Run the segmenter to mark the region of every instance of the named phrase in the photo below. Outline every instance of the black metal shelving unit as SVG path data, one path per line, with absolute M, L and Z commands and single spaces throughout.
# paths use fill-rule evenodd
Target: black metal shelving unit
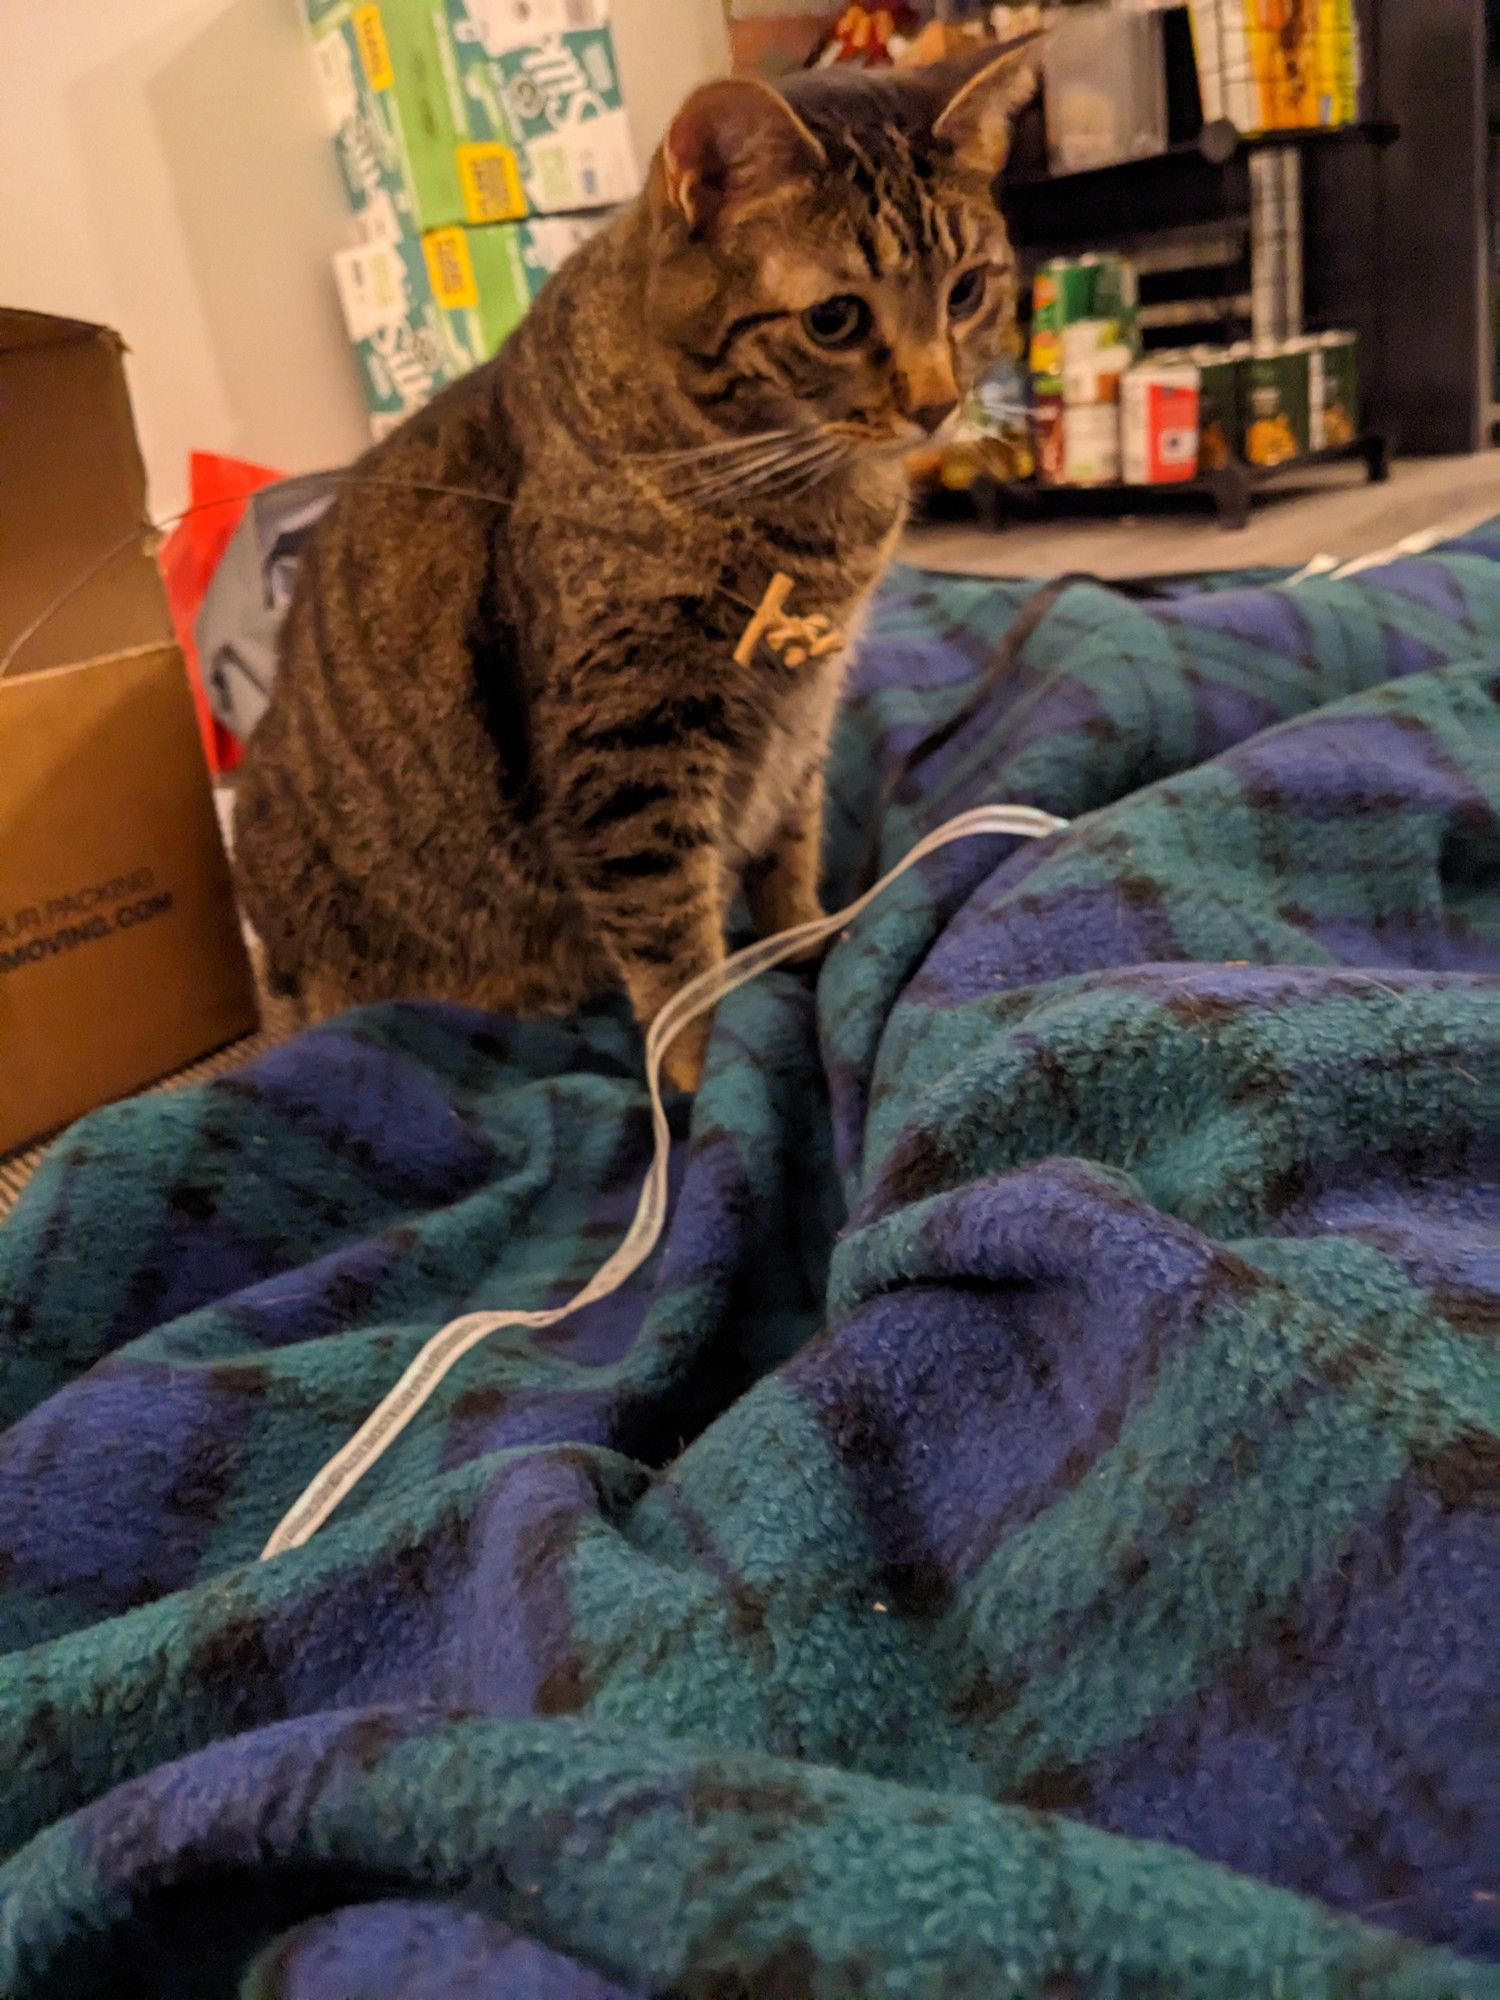
M 1090 486 L 1048 485 L 1032 479 L 1007 483 L 981 475 L 964 496 L 986 524 L 997 528 L 1008 520 L 1087 515 L 1115 516 L 1151 510 L 1162 511 L 1186 504 L 1211 506 L 1223 528 L 1240 529 L 1248 525 L 1256 495 L 1326 465 L 1359 464 L 1373 484 L 1389 478 L 1390 452 L 1383 433 L 1369 431 L 1349 443 L 1297 455 L 1274 466 L 1251 465 L 1239 460 L 1183 481 L 1145 485 L 1122 481 Z M 928 503 L 928 515 L 939 515 L 945 510 L 940 499 Z
M 1318 149 L 1355 142 L 1384 147 L 1400 137 L 1400 126 L 1392 120 L 1371 118 L 1334 126 L 1241 131 L 1224 118 L 1203 124 L 1196 138 L 1171 142 L 1162 151 L 1112 164 L 1060 174 L 1032 166 L 1004 176 L 1005 189 L 1084 182 L 1152 166 L 1161 161 L 1197 157 L 1216 168 L 1224 166 L 1238 153 L 1292 148 Z
M 1303 331 L 1301 160 L 1362 153 L 1372 164 L 1375 211 L 1379 212 L 1381 163 L 1400 133 L 1399 123 L 1381 113 L 1379 8 L 1364 22 L 1363 93 L 1370 114 L 1347 124 L 1241 131 L 1225 117 L 1204 121 L 1185 9 L 1164 43 L 1168 74 L 1168 143 L 1162 151 L 1097 168 L 1055 175 L 1046 165 L 1045 139 L 1036 120 L 1022 132 L 999 191 L 1024 268 L 1033 270 L 1050 256 L 1114 248 L 1149 265 L 1154 245 L 1173 242 L 1235 245 L 1217 269 L 1246 276 L 1250 289 L 1228 277 L 1218 300 L 1166 300 L 1142 306 L 1141 323 L 1147 334 L 1197 326 L 1225 344 L 1251 330 L 1257 267 L 1277 246 L 1255 238 L 1259 223 L 1251 165 L 1260 156 L 1296 153 L 1295 254 L 1282 259 L 1283 268 L 1297 271 L 1298 296 L 1288 304 L 1286 333 Z M 1371 481 L 1386 478 L 1394 443 L 1386 426 L 1377 421 L 1351 442 L 1263 467 L 1239 461 L 1168 486 L 1044 486 L 1034 480 L 1008 485 L 982 478 L 971 491 L 983 518 L 998 522 L 1019 512 L 1121 512 L 1178 499 L 1212 507 L 1224 527 L 1244 527 L 1257 497 L 1317 467 L 1344 463 L 1363 466 Z M 1383 348 L 1379 271 L 1364 272 L 1365 297 L 1324 303 L 1317 320 L 1330 326 L 1363 317 L 1362 371 L 1367 382 L 1380 379 Z M 1169 252 L 1165 270 L 1186 272 L 1193 261 L 1172 265 Z M 1379 232 L 1370 237 L 1373 259 Z

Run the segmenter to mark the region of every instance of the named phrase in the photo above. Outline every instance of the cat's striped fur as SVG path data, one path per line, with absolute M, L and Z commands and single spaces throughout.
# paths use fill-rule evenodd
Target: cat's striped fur
M 562 269 L 501 353 L 368 453 L 312 541 L 287 621 L 275 694 L 242 768 L 237 811 L 238 878 L 275 987 L 315 1014 L 393 994 L 443 997 L 520 1013 L 566 1008 L 622 982 L 643 1024 L 688 977 L 723 958 L 726 907 L 743 877 L 759 927 L 776 930 L 816 914 L 823 762 L 842 669 L 837 656 L 793 666 L 766 648 L 743 669 L 731 655 L 775 572 L 795 577 L 794 610 L 854 631 L 905 517 L 901 451 L 943 420 L 1013 329 L 1013 258 L 992 196 L 1010 114 L 1031 88 L 1024 57 L 1013 51 L 939 73 L 798 79 L 780 95 L 753 81 L 709 85 L 684 106 L 653 166 L 645 194 Z M 674 1049 L 669 1074 L 694 1088 L 704 1049 L 690 1031 Z M 826 342 L 848 320 L 858 339 Z

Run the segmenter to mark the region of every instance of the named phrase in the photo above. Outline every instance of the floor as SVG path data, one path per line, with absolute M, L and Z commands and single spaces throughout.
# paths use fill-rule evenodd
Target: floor
M 1357 467 L 1321 467 L 1296 489 L 1279 489 L 1260 498 L 1249 527 L 1235 533 L 1221 529 L 1203 505 L 1173 499 L 1137 518 L 1017 518 L 994 531 L 971 521 L 914 528 L 902 548 L 904 559 L 925 567 L 973 574 L 1050 575 L 1073 569 L 1108 578 L 1231 567 L 1303 563 L 1319 553 L 1348 560 L 1392 546 L 1410 534 L 1436 529 L 1455 534 L 1500 511 L 1500 450 L 1470 457 L 1397 461 L 1386 484 L 1370 485 Z

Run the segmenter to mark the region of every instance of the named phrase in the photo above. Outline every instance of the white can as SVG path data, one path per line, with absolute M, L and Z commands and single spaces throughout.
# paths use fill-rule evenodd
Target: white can
M 1120 409 L 1115 402 L 1065 405 L 1062 420 L 1063 441 L 1061 483 L 1074 486 L 1097 486 L 1118 483 L 1121 471 L 1120 436 Z
M 1200 375 L 1196 365 L 1161 366 L 1138 366 L 1123 379 L 1121 397 L 1121 455 L 1125 482 L 1134 485 L 1178 483 L 1192 479 L 1198 470 L 1200 398 Z
M 1118 401 L 1119 381 L 1134 360 L 1130 347 L 1120 339 L 1117 321 L 1087 320 L 1064 326 L 1061 343 L 1063 396 L 1066 403 L 1088 405 Z

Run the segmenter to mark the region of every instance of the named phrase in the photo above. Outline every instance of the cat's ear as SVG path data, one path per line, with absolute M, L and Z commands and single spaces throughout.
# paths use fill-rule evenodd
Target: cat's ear
M 937 106 L 932 135 L 951 149 L 964 166 L 991 179 L 999 173 L 1008 156 L 1014 119 L 1035 95 L 1039 83 L 1041 58 L 1048 31 L 1034 30 L 1003 45 L 987 47 L 976 55 L 935 67 L 928 75 Z
M 821 145 L 782 96 L 766 83 L 748 78 L 712 82 L 695 91 L 675 116 L 661 149 L 660 160 L 666 197 L 696 236 L 710 233 L 729 209 L 779 191 L 789 180 L 814 174 L 827 158 Z

